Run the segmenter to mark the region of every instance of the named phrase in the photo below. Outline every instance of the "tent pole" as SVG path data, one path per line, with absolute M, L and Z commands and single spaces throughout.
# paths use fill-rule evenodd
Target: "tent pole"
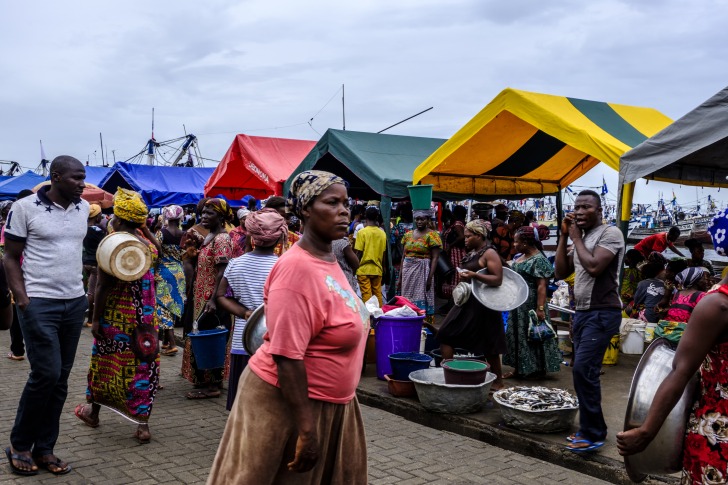
M 386 234 L 386 249 L 385 256 L 387 260 L 385 263 L 390 269 L 389 274 L 389 280 L 381 282 L 387 285 L 387 295 L 382 295 L 385 303 L 395 297 L 395 287 L 394 274 L 392 262 L 391 233 L 391 227 L 390 223 L 391 219 L 392 200 L 390 196 L 381 196 L 380 210 L 383 221 L 383 228 Z
M 563 209 L 562 192 L 560 188 L 556 194 L 556 205 L 557 227 L 557 244 L 561 234 L 560 232 L 563 219 Z
M 631 213 L 635 184 L 635 182 L 630 182 L 619 187 L 620 194 L 618 198 L 617 219 L 617 225 L 622 232 L 626 242 L 629 230 L 629 222 L 631 218 Z

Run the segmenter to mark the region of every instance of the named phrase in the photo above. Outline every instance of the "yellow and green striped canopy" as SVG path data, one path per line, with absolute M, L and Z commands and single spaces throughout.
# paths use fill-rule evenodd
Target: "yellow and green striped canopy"
M 601 161 L 618 171 L 620 156 L 672 122 L 667 116 L 651 108 L 637 107 L 522 91 L 508 88 L 503 91 L 472 119 L 417 167 L 413 174 L 413 183 L 433 184 L 435 192 L 461 196 L 493 195 L 512 196 L 532 196 L 555 193 L 583 175 Z

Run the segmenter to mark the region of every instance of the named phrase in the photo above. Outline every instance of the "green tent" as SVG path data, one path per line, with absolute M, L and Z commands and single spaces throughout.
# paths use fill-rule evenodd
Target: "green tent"
M 349 184 L 349 196 L 359 199 L 393 199 L 409 197 L 407 186 L 411 185 L 412 173 L 416 167 L 446 141 L 439 139 L 370 133 L 329 129 L 294 171 L 285 183 L 283 193 L 287 194 L 293 178 L 303 171 L 312 169 L 329 171 L 343 177 Z
M 284 183 L 283 193 L 287 195 L 293 179 L 301 172 L 312 169 L 328 171 L 345 179 L 349 183 L 348 196 L 362 200 L 381 199 L 380 208 L 383 221 L 390 221 L 392 199 L 405 198 L 409 196 L 407 186 L 411 184 L 413 171 L 418 166 L 446 141 L 439 139 L 370 133 L 329 129 Z M 390 232 L 389 224 L 383 224 L 387 234 L 388 258 L 391 267 Z M 390 280 L 389 287 L 394 290 Z M 394 294 L 390 290 L 390 298 Z

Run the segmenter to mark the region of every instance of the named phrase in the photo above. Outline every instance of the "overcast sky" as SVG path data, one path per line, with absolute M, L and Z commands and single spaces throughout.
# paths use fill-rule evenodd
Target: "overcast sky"
M 156 109 L 155 134 L 157 141 L 183 136 L 183 127 L 198 136 L 203 157 L 220 160 L 236 133 L 317 140 L 329 127 L 342 128 L 341 85 L 346 84 L 346 129 L 376 132 L 431 105 L 434 109 L 387 132 L 393 134 L 448 138 L 506 87 L 658 109 L 675 120 L 727 85 L 728 0 L 639 2 L 558 0 L 549 1 L 503 0 L 294 1 L 250 0 L 83 2 L 66 0 L 62 2 L 4 2 L 0 19 L 0 160 L 14 160 L 33 170 L 39 163 L 41 138 L 48 158 L 64 153 L 100 165 L 99 132 L 103 133 L 105 145 L 121 161 L 142 150 L 151 130 L 151 109 Z M 611 191 L 616 193 L 616 172 L 599 166 L 575 185 L 598 186 L 604 174 Z M 640 182 L 635 200 L 653 203 L 659 187 L 671 196 L 672 185 Z M 696 200 L 696 189 L 676 189 L 682 203 Z M 710 193 L 728 202 L 727 193 L 698 189 L 699 198 Z

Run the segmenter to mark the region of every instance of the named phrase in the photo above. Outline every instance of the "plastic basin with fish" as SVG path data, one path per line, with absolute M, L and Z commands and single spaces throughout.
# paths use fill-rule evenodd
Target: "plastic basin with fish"
M 430 364 L 433 359 L 431 356 L 425 354 L 414 352 L 399 352 L 395 353 L 389 354 L 389 359 L 392 370 L 392 378 L 396 380 L 403 381 L 409 380 L 409 374 L 414 371 L 429 368 Z
M 461 360 L 446 360 L 442 362 L 442 367 L 444 371 L 444 376 L 446 384 L 469 385 L 476 385 L 484 382 L 487 373 L 489 369 L 489 365 L 485 362 L 467 359 Z
M 487 398 L 492 383 L 496 378 L 495 374 L 489 372 L 484 382 L 478 385 L 451 385 L 445 383 L 444 372 L 443 368 L 429 368 L 412 372 L 409 377 L 414 384 L 421 404 L 428 411 L 438 413 L 463 414 L 481 411 Z
M 540 433 L 549 433 L 567 430 L 571 427 L 578 411 L 578 404 L 574 404 L 567 407 L 562 407 L 558 409 L 535 409 L 527 410 L 518 408 L 507 400 L 507 394 L 514 388 L 507 388 L 493 393 L 493 399 L 499 406 L 505 424 L 510 427 L 524 431 Z

